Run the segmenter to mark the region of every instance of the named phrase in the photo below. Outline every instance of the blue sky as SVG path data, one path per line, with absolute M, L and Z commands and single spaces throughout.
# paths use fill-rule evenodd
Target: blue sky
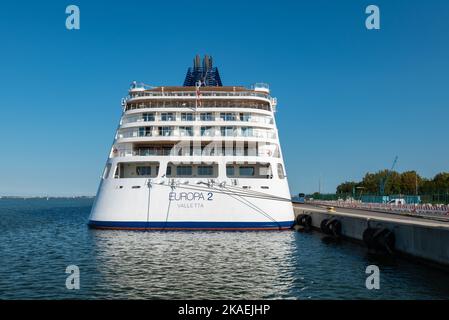
M 422 175 L 430 177 L 439 171 L 449 171 L 449 1 L 322 1 L 169 1 L 25 1 L 0 4 L 0 52 L 1 124 L 0 194 L 20 195 L 91 195 L 95 193 L 120 115 L 120 99 L 126 95 L 129 82 L 137 80 L 154 85 L 179 85 L 195 53 L 212 55 L 225 85 L 249 85 L 256 82 L 267 82 L 279 102 L 277 118 L 291 193 L 317 191 L 321 175 L 323 192 L 334 192 L 337 184 L 345 180 L 360 179 L 364 173 L 389 167 L 395 156 L 399 156 L 398 171 L 417 169 Z M 81 12 L 81 30 L 69 32 L 65 27 L 65 7 L 70 4 L 79 5 Z M 381 12 L 381 30 L 370 31 L 365 28 L 365 7 L 370 4 L 379 5 Z

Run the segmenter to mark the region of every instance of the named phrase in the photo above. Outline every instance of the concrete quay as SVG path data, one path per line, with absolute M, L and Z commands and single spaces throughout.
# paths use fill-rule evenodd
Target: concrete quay
M 295 215 L 303 217 L 303 224 L 310 224 L 310 227 L 332 235 L 362 242 L 369 247 L 385 247 L 389 252 L 392 248 L 394 253 L 415 258 L 440 265 L 449 268 L 449 221 L 440 220 L 390 213 L 377 212 L 365 210 L 333 207 L 332 211 L 324 206 L 293 203 Z M 303 228 L 298 225 L 294 228 Z

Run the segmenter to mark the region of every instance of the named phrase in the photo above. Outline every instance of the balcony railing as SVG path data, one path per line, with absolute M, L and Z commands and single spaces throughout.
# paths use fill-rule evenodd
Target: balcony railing
M 259 92 L 243 91 L 230 91 L 226 92 L 218 91 L 201 91 L 201 98 L 206 97 L 258 97 L 268 99 L 271 97 L 268 94 Z M 158 92 L 140 91 L 135 92 L 131 92 L 128 98 L 129 99 L 137 98 L 142 97 L 197 97 L 196 92 Z
M 127 102 L 125 110 L 126 111 L 142 109 L 167 108 L 187 108 L 191 109 L 196 108 L 200 109 L 209 108 L 229 108 L 252 109 L 256 109 L 260 110 L 271 111 L 271 106 L 267 103 L 252 101 L 248 102 L 222 101 L 214 101 L 216 100 L 209 101 L 207 100 L 201 101 L 201 104 L 194 100 L 186 101 L 160 100 L 152 100 L 148 101 L 136 102 L 131 101 Z M 272 98 L 272 102 L 274 101 Z
M 187 150 L 166 148 L 154 148 L 150 147 L 148 148 L 141 148 L 134 150 L 119 150 L 113 153 L 113 157 L 121 157 L 144 156 L 254 156 L 261 157 L 259 156 L 279 157 L 279 153 L 277 152 L 270 154 L 266 152 L 259 151 L 256 149 L 235 149 L 226 150 L 218 149 L 211 148 L 207 150 L 203 149 L 196 149 L 192 148 Z
M 202 138 L 211 137 L 231 137 L 238 138 L 236 137 L 252 138 L 275 139 L 277 137 L 275 132 L 264 130 L 253 130 L 243 131 L 240 129 L 228 129 L 199 131 L 198 132 L 187 130 L 159 130 L 148 131 L 132 130 L 119 132 L 117 136 L 118 139 L 127 138 L 152 137 L 204 137 Z
M 160 113 L 157 113 L 152 116 L 135 115 L 131 116 L 124 116 L 122 120 L 122 124 L 145 122 L 152 122 L 159 121 L 163 122 L 172 121 L 176 121 L 176 119 L 179 121 L 188 123 L 189 122 L 195 122 L 198 120 L 202 122 L 215 122 L 219 121 L 224 122 L 231 122 L 254 123 L 270 125 L 274 123 L 272 116 L 262 116 L 258 115 L 242 116 L 238 113 L 237 113 L 232 116 L 213 116 L 209 118 L 198 116 L 184 120 L 180 117 L 175 115 L 169 121 L 166 117 L 162 118 Z

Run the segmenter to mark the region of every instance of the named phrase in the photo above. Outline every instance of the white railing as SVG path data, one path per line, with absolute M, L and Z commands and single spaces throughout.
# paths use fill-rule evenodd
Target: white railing
M 117 135 L 117 139 L 128 138 L 151 137 L 170 137 L 174 136 L 185 137 L 231 137 L 254 138 L 272 139 L 276 139 L 276 133 L 271 131 L 258 129 L 254 129 L 250 131 L 243 132 L 240 128 L 236 128 L 228 130 L 220 130 L 210 129 L 201 134 L 201 131 L 180 129 L 177 127 L 173 127 L 169 130 L 164 130 L 160 131 L 157 127 L 154 127 L 150 130 L 136 130 L 130 129 L 120 130 Z
M 227 120 L 222 118 L 218 115 L 209 120 L 201 120 L 200 115 L 194 115 L 193 120 L 182 120 L 180 115 L 175 115 L 173 120 L 161 120 L 161 112 L 156 112 L 153 117 L 145 117 L 139 113 L 139 115 L 125 116 L 122 119 L 122 124 L 134 123 L 145 122 L 167 122 L 178 121 L 187 123 L 198 122 L 219 122 L 217 121 L 226 122 L 254 123 L 261 124 L 270 125 L 274 123 L 273 118 L 269 116 L 252 115 L 249 117 L 241 120 L 239 114 L 236 114 L 235 120 Z
M 171 149 L 149 148 L 142 148 L 137 150 L 116 150 L 112 152 L 112 157 L 124 157 L 147 156 L 223 156 L 227 155 L 238 156 L 252 156 L 259 157 L 264 156 L 273 157 L 277 157 L 277 155 L 268 154 L 264 152 L 260 151 L 258 153 L 256 149 L 251 149 L 243 151 L 241 150 L 231 150 L 224 153 L 213 148 L 207 151 L 202 150 L 200 151 L 192 149 L 187 151 L 183 151 L 175 148 Z
M 441 204 L 437 205 L 429 204 L 411 204 L 397 205 L 393 204 L 373 203 L 363 203 L 359 201 L 344 201 L 316 200 L 311 200 L 307 202 L 315 204 L 326 206 L 330 206 L 343 208 L 358 209 L 378 211 L 389 213 L 407 214 L 414 215 L 428 215 L 448 217 L 449 219 L 449 205 L 445 205 Z
M 201 94 L 201 98 L 208 97 L 257 97 L 266 99 L 270 100 L 270 96 L 267 94 L 258 92 L 242 91 L 229 91 L 225 92 L 219 91 L 202 91 L 200 90 Z M 130 95 L 125 99 L 131 99 L 143 97 L 197 97 L 196 91 L 190 92 L 159 92 L 139 91 L 137 92 L 130 92 Z

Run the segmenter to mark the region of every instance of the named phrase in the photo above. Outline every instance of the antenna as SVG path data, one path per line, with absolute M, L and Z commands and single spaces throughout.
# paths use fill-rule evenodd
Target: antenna
M 383 196 L 385 191 L 385 187 L 386 183 L 394 168 L 397 162 L 398 158 L 398 156 L 396 156 L 394 160 L 390 170 L 388 171 L 387 172 L 386 176 L 382 179 L 381 179 L 379 187 L 379 192 L 381 196 Z

